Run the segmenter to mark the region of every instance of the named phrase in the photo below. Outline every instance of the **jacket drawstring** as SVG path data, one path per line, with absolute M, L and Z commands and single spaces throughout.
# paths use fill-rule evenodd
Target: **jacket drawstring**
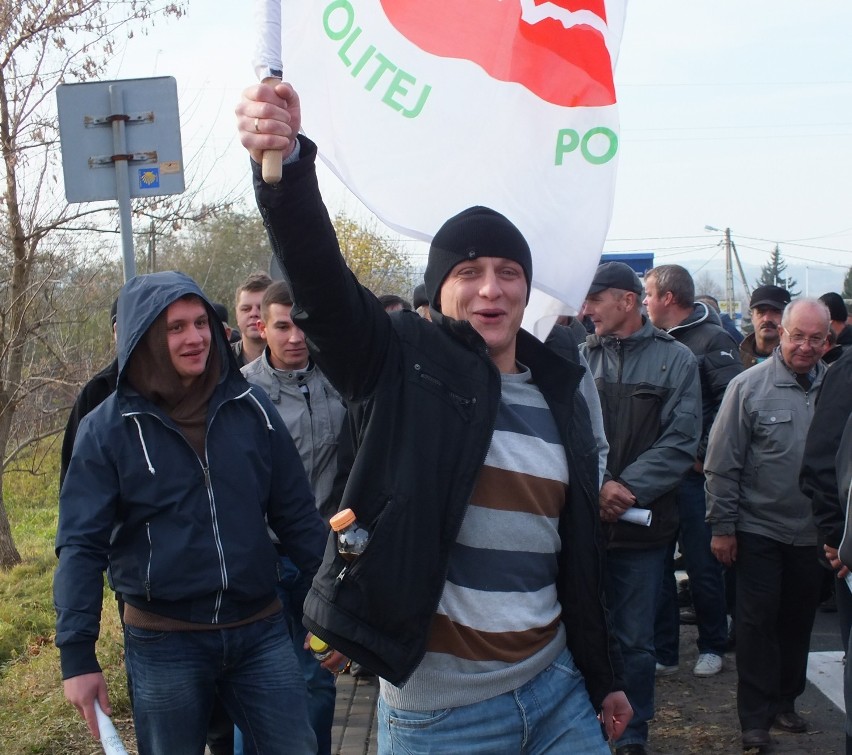
M 149 471 L 152 476 L 156 473 L 150 459 L 140 423 L 137 416 L 133 416 L 133 419 L 137 427 L 139 437 L 142 448 Z

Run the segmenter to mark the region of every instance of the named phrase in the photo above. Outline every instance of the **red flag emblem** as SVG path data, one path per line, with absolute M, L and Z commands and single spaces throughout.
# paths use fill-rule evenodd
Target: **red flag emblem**
M 424 51 L 442 57 L 471 60 L 497 80 L 519 83 L 545 101 L 562 106 L 608 106 L 616 103 L 610 56 L 605 43 L 606 19 L 604 0 L 428 0 L 380 0 L 386 16 L 397 30 Z

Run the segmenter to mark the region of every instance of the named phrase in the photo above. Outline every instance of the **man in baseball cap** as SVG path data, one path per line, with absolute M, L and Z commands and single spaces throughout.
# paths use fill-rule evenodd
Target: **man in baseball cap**
M 642 313 L 642 285 L 634 270 L 622 262 L 608 262 L 598 267 L 583 308 L 594 324 L 595 332 L 580 346 L 599 391 L 606 435 L 610 448 L 598 505 L 607 543 L 606 599 L 625 663 L 625 689 L 635 714 L 620 738 L 615 741 L 616 755 L 645 755 L 650 722 L 653 718 L 656 663 L 654 616 L 665 571 L 669 544 L 676 538 L 678 523 L 676 487 L 695 460 L 701 427 L 701 390 L 696 358 L 689 349 L 668 333 L 659 329 Z
M 783 312 L 791 300 L 790 293 L 784 288 L 773 285 L 763 285 L 753 291 L 749 306 L 754 331 L 746 337 L 740 345 L 740 355 L 745 368 L 750 367 L 768 358 L 780 341 L 780 329 Z
M 614 261 L 601 264 L 597 270 L 589 290 L 590 294 L 598 293 L 607 289 L 615 289 L 632 292 L 638 295 L 642 295 L 643 289 L 640 279 L 630 266 L 621 262 Z

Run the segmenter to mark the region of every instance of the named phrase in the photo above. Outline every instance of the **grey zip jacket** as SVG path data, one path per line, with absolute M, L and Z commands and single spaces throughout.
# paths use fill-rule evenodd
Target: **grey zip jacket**
M 261 356 L 240 370 L 250 384 L 258 386 L 266 392 L 288 429 L 298 450 L 316 500 L 317 508 L 325 521 L 336 512 L 336 507 L 329 511 L 328 503 L 337 471 L 337 454 L 341 429 L 346 418 L 346 408 L 340 395 L 331 385 L 318 367 L 312 363 L 309 369 L 295 370 L 277 370 L 269 363 L 268 346 Z
M 731 380 L 710 433 L 705 461 L 707 516 L 713 535 L 731 535 L 741 531 L 797 546 L 817 545 L 817 535 L 810 500 L 800 490 L 798 482 L 807 433 L 813 417 L 815 404 L 826 370 L 822 361 L 816 365 L 816 378 L 807 392 L 796 382 L 795 375 L 784 363 L 779 346 L 767 360 L 743 372 Z

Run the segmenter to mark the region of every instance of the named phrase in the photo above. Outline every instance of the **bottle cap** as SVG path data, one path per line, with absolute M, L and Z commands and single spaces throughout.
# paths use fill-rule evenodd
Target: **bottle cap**
M 320 638 L 314 635 L 310 638 L 309 645 L 311 651 L 318 653 L 323 653 L 329 649 L 329 645 L 324 641 Z
M 334 515 L 329 521 L 331 528 L 336 532 L 340 532 L 357 520 L 354 511 L 351 509 L 347 508 Z

